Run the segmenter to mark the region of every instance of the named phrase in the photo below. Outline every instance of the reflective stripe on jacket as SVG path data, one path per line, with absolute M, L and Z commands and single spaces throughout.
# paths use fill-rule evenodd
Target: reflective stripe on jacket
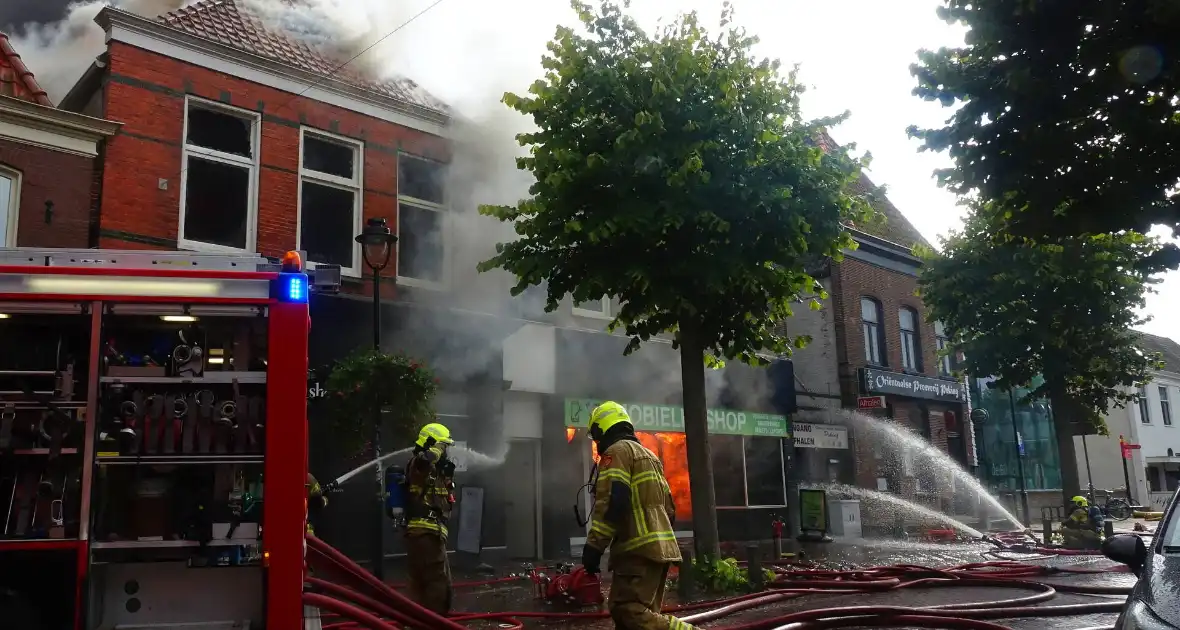
M 451 515 L 453 500 L 453 481 L 440 473 L 437 466 L 441 452 L 437 449 L 428 449 L 415 455 L 407 466 L 407 519 L 406 530 L 408 535 L 423 534 L 436 534 L 445 539 L 448 535 L 447 524 Z
M 660 460 L 650 451 L 633 439 L 623 439 L 611 445 L 601 454 L 587 544 L 604 552 L 609 545 L 612 557 L 632 554 L 658 562 L 676 562 L 682 559 L 672 525 L 675 517 L 671 493 Z

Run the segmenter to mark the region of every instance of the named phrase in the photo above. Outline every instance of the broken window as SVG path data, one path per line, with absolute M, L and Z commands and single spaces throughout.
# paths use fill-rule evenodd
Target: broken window
M 429 285 L 441 285 L 447 282 L 447 240 L 445 196 L 443 183 L 445 164 L 401 153 L 398 160 L 398 212 L 397 273 L 400 278 L 412 284 L 416 281 Z
M 360 228 L 361 179 L 363 151 L 361 143 L 347 139 L 328 136 L 307 131 L 303 134 L 300 176 L 301 180 L 299 226 L 299 248 L 305 251 L 309 262 L 339 265 L 344 273 L 360 276 L 360 259 L 359 246 L 354 239 Z
M 256 215 L 255 185 L 257 168 L 257 148 L 255 126 L 258 120 L 258 114 L 189 98 L 187 106 L 182 182 L 183 191 L 180 218 L 179 243 L 184 248 L 202 249 L 254 251 Z

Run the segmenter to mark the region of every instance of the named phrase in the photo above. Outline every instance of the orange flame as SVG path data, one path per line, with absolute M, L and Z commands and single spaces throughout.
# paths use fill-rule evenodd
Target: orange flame
M 663 463 L 665 477 L 669 484 L 675 505 L 677 521 L 691 520 L 692 508 L 685 440 L 685 435 L 681 433 L 636 433 L 641 443 L 655 454 Z
M 566 432 L 567 443 L 572 443 L 576 435 L 577 431 L 576 427 L 567 427 Z

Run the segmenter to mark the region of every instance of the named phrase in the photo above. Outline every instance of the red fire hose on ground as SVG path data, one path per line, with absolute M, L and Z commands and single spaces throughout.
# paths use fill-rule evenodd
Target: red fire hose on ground
M 991 561 L 940 569 L 913 565 L 878 567 L 850 571 L 775 567 L 776 576 L 767 591 L 664 608 L 691 624 L 702 624 L 807 595 L 830 594 L 882 593 L 903 589 L 971 587 L 1001 587 L 1034 592 L 1030 595 L 994 601 L 915 607 L 887 605 L 812 609 L 779 614 L 771 612 L 767 618 L 728 627 L 724 630 L 808 630 L 853 627 L 907 627 L 1002 630 L 1008 627 L 984 620 L 1023 617 L 1049 617 L 1120 612 L 1122 600 L 1067 605 L 1041 606 L 1061 592 L 1100 595 L 1127 595 L 1131 587 L 1080 585 L 1032 580 L 1058 574 L 1105 573 L 1109 570 L 1048 567 L 1009 561 Z M 522 629 L 524 619 L 577 621 L 607 618 L 606 612 L 548 612 L 520 611 L 459 614 L 446 618 L 421 607 L 389 585 L 384 584 L 332 547 L 309 534 L 306 560 L 317 576 L 305 578 L 305 603 L 336 616 L 322 627 L 333 630 L 370 629 L 466 630 L 465 622 L 488 621 L 501 623 L 501 628 Z M 522 579 L 518 576 L 460 584 L 471 586 L 493 585 Z

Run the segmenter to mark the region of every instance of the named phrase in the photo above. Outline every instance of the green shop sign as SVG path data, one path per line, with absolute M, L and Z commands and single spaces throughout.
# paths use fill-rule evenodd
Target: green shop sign
M 790 437 L 789 423 L 787 417 L 780 415 L 716 408 L 707 409 L 709 432 L 715 434 L 776 437 Z M 658 432 L 684 432 L 684 414 L 682 406 L 675 406 L 635 403 L 620 403 L 627 409 L 637 431 Z M 590 412 L 604 400 L 588 399 L 565 399 L 565 426 L 585 428 L 588 424 Z

